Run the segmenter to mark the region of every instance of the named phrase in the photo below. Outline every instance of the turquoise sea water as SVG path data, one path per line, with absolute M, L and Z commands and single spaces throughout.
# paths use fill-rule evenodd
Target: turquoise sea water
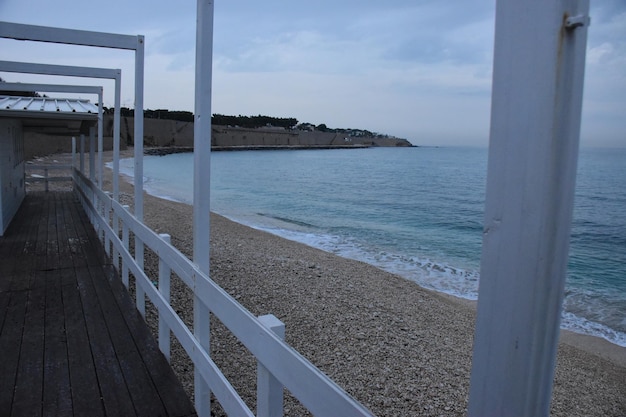
M 349 258 L 359 259 L 403 276 L 424 287 L 471 299 L 477 298 L 486 174 L 487 150 L 472 148 L 374 148 L 357 150 L 318 150 L 215 152 L 211 158 L 211 192 L 212 210 L 236 221 Z M 626 347 L 626 149 L 581 149 L 564 312 L 562 326 L 571 330 L 603 337 L 612 342 Z M 177 154 L 163 157 L 144 157 L 145 188 L 153 194 L 192 204 L 193 155 Z M 133 164 L 131 159 L 121 161 L 121 172 L 132 176 Z

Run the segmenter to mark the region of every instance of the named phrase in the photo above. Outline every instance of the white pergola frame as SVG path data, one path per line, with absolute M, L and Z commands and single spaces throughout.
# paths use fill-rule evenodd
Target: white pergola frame
M 134 139 L 134 217 L 143 222 L 144 211 L 143 202 L 143 146 L 144 128 L 143 109 L 144 91 L 144 64 L 145 44 L 144 35 L 127 35 L 51 27 L 4 22 L 0 22 L 0 37 L 31 41 L 86 46 L 135 51 L 135 86 Z M 118 181 L 119 161 L 119 135 L 116 142 L 114 137 L 114 199 L 119 202 L 119 185 Z M 143 242 L 137 241 L 135 253 L 138 264 L 143 268 L 144 260 L 144 247 Z M 116 83 L 116 97 L 119 97 L 119 83 Z M 115 112 L 119 112 L 119 103 L 116 101 Z M 99 133 L 103 124 L 99 123 Z M 98 153 L 102 159 L 102 152 Z M 101 159 L 99 165 L 102 165 Z
M 490 142 L 481 273 L 468 416 L 547 416 L 549 412 L 569 245 L 579 141 L 589 0 L 497 0 Z M 194 141 L 194 263 L 209 276 L 209 212 L 211 77 L 213 26 L 213 0 L 197 0 L 195 127 Z M 143 37 L 127 37 L 89 32 L 0 23 L 0 36 L 9 32 L 13 38 L 109 47 L 108 41 L 118 44 L 121 49 L 136 49 L 136 86 L 143 88 Z M 135 217 L 141 221 L 143 216 L 141 180 L 143 144 L 135 140 Z M 204 348 L 208 347 L 208 324 L 196 320 L 208 318 L 208 308 L 196 297 L 194 312 L 194 333 Z M 208 387 L 196 377 L 196 409 L 200 415 L 208 415 Z M 143 116 L 143 90 L 136 95 L 135 116 Z M 143 118 L 139 127 L 135 118 L 135 138 L 143 138 Z M 37 32 L 38 39 L 33 39 L 33 31 Z
M 118 161 L 116 165 L 114 161 L 114 175 L 113 188 L 116 201 L 119 201 L 119 182 L 118 178 L 119 164 L 120 126 L 120 98 L 121 70 L 115 69 L 84 67 L 5 61 L 0 61 L 0 71 L 6 72 L 38 74 L 43 75 L 67 76 L 106 79 L 115 80 L 115 102 L 114 117 L 113 142 L 114 153 L 119 157 L 113 159 Z M 97 138 L 98 142 L 98 173 L 97 180 L 100 187 L 102 186 L 103 162 L 103 120 L 102 87 L 100 87 L 99 97 L 98 128 Z M 70 91 L 72 90 L 85 89 L 85 86 L 49 85 L 55 88 L 54 92 L 90 92 L 88 91 Z M 40 85 L 45 86 L 49 84 L 5 83 L 7 85 L 15 85 L 19 86 L 30 85 Z M 47 90 L 46 91 L 53 92 L 53 90 Z
M 2 90 L 25 92 L 44 92 L 67 93 L 78 94 L 83 93 L 90 94 L 94 94 L 98 96 L 98 124 L 102 126 L 103 120 L 102 116 L 103 106 L 103 86 L 66 85 L 52 84 L 28 83 L 14 83 L 6 82 L 1 84 Z M 84 173 L 84 134 L 80 135 L 80 171 Z M 95 162 L 93 157 L 94 147 L 90 145 L 90 166 L 93 171 L 95 167 Z M 117 134 L 119 140 L 119 115 L 118 117 L 118 128 L 116 132 L 114 128 L 114 138 Z M 102 186 L 102 176 L 98 175 L 99 185 Z M 103 171 L 102 161 L 100 161 L 99 172 Z M 99 145 L 101 137 L 99 133 L 98 140 Z M 90 175 L 90 179 L 94 180 L 94 175 Z
M 13 39 L 73 45 L 88 46 L 135 51 L 135 94 L 134 143 L 134 215 L 138 220 L 143 221 L 143 134 L 144 130 L 143 115 L 144 85 L 144 62 L 145 44 L 143 35 L 128 35 L 80 30 L 50 27 L 15 23 L 1 21 L 0 26 L 0 37 Z M 114 170 L 119 169 L 119 136 L 117 146 L 114 145 Z M 138 253 L 143 264 L 143 246 L 139 245 Z M 114 198 L 118 200 L 119 188 L 114 191 Z M 119 97 L 118 90 L 119 84 L 116 84 L 116 97 Z M 85 77 L 104 78 L 91 75 L 81 75 Z M 119 111 L 119 103 L 115 103 L 115 111 Z M 117 171 L 113 174 L 117 178 Z

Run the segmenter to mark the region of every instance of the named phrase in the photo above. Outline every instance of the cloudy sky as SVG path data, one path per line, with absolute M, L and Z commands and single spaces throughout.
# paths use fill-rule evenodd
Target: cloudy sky
M 302 122 L 325 123 L 330 127 L 361 128 L 406 138 L 418 145 L 453 145 L 486 146 L 488 140 L 495 1 L 396 0 L 392 1 L 345 0 L 288 1 L 217 0 L 215 5 L 214 40 L 213 113 L 294 117 Z M 67 0 L 0 0 L 0 20 L 23 23 L 146 36 L 145 108 L 194 111 L 195 1 L 129 0 L 109 0 L 102 2 Z M 582 129 L 583 146 L 626 146 L 626 2 L 622 0 L 591 0 L 592 24 L 589 31 Z M 133 74 L 134 56 L 131 52 L 0 39 L 0 59 L 4 60 L 113 68 L 122 68 L 122 105 L 133 107 Z M 0 72 L 0 78 L 10 81 L 105 85 L 105 105 L 113 106 L 112 81 L 35 77 Z

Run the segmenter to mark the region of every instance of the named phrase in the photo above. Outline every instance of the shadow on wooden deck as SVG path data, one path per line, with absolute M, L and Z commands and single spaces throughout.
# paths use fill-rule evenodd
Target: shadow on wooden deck
M 193 406 L 158 347 L 104 252 L 93 228 L 73 193 L 69 192 L 28 193 L 17 215 L 0 241 L 0 399 L 0 416 L 68 415 L 85 416 L 186 416 L 196 415 Z

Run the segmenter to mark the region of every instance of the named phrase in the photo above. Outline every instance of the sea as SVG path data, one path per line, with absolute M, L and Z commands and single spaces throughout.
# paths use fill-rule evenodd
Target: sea
M 292 150 L 213 152 L 211 156 L 211 210 L 237 222 L 352 259 L 363 261 L 404 277 L 426 288 L 468 299 L 477 299 L 479 278 L 487 160 L 487 148 L 435 147 L 321 150 Z M 584 148 L 580 151 L 562 327 L 580 333 L 598 336 L 626 348 L 626 149 L 600 149 Z M 193 154 L 144 157 L 144 186 L 147 192 L 160 197 L 192 204 L 193 192 Z M 134 161 L 130 158 L 120 161 L 120 172 L 132 178 Z

